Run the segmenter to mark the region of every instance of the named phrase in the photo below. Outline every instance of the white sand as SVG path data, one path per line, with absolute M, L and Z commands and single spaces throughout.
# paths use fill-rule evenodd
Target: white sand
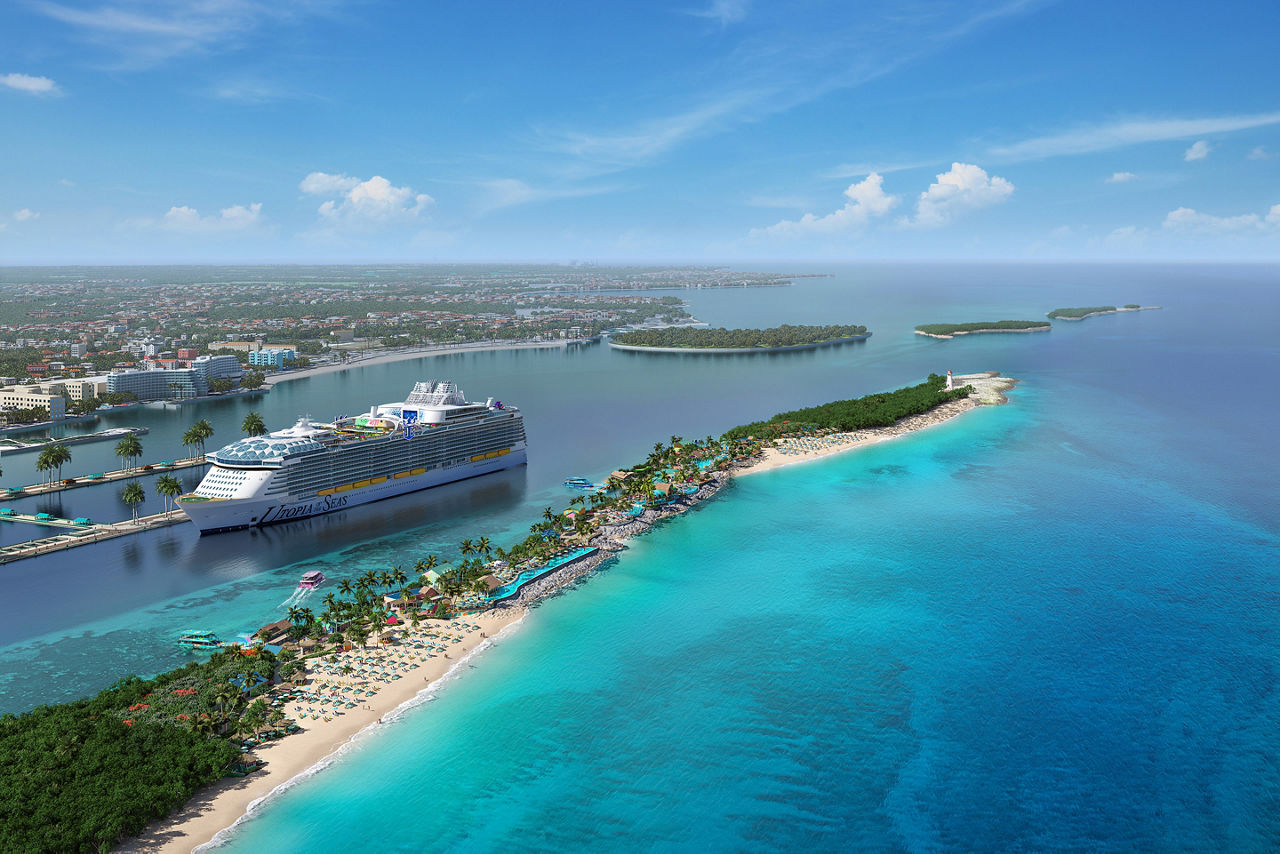
M 480 630 L 456 632 L 440 621 L 425 621 L 415 632 L 403 627 L 401 634 L 423 637 L 432 630 L 462 635 L 462 640 L 448 645 L 447 657 L 428 658 L 402 678 L 382 684 L 375 697 L 363 698 L 355 709 L 344 709 L 330 720 L 296 719 L 303 731 L 262 745 L 252 754 L 266 761 L 266 767 L 244 778 L 226 778 L 198 793 L 180 811 L 149 827 L 142 835 L 125 843 L 119 850 L 129 852 L 189 852 L 211 840 L 251 810 L 255 802 L 317 765 L 370 725 L 380 725 L 383 718 L 430 686 L 485 640 L 521 618 L 525 612 L 521 609 L 505 608 L 459 618 L 464 622 L 480 626 Z M 317 671 L 317 659 L 309 660 L 309 686 L 336 681 L 334 676 Z M 384 652 L 370 645 L 362 654 L 373 661 Z M 393 654 L 405 651 L 403 644 L 393 644 L 388 648 Z M 285 712 L 292 718 L 297 714 L 291 702 Z

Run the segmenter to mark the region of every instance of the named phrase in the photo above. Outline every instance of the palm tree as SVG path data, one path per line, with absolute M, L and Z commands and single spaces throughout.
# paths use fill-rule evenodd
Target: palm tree
M 181 494 L 182 490 L 181 484 L 176 477 L 167 474 L 157 478 L 155 486 L 156 492 L 165 498 L 166 513 L 170 512 L 169 508 L 171 500 Z
M 476 547 L 479 552 L 487 556 L 491 550 L 489 537 L 480 537 L 477 543 Z
M 48 474 L 53 470 L 52 455 L 49 448 L 45 447 L 39 454 L 35 467 L 43 476 L 42 480 L 47 483 L 52 475 Z
M 266 425 L 258 412 L 249 412 L 242 422 L 241 429 L 246 435 L 252 437 L 265 435 L 267 431 Z
M 199 438 L 199 444 L 202 455 L 205 449 L 205 441 L 214 435 L 214 429 L 207 419 L 202 419 L 193 425 L 192 429 L 196 431 Z
M 464 539 L 460 544 L 460 550 L 463 556 L 468 556 L 475 551 L 475 547 L 471 539 Z
M 48 464 L 46 470 L 50 468 L 57 470 L 57 478 L 61 480 L 61 470 L 63 465 L 71 461 L 71 452 L 67 446 L 60 442 L 54 442 L 46 447 L 41 453 L 41 459 L 46 459 Z
M 184 433 L 181 440 L 183 445 L 187 447 L 198 446 L 202 445 L 202 440 L 193 426 Z M 192 457 L 196 456 L 193 452 Z
M 121 494 L 122 501 L 131 507 L 132 517 L 136 523 L 138 517 L 137 505 L 141 503 L 145 500 L 145 493 L 141 483 L 134 481 L 126 485 Z
M 141 457 L 143 451 L 141 443 L 135 434 L 129 434 L 122 438 L 117 444 L 115 448 L 115 455 L 126 461 L 126 470 L 132 470 L 136 460 Z
M 354 588 L 352 581 L 348 578 L 344 578 L 338 585 L 339 591 L 344 595 L 351 595 Z
M 328 610 L 332 611 L 337 601 L 336 596 L 331 590 L 330 592 L 326 593 L 322 600 Z
M 398 565 L 393 567 L 391 573 L 395 584 L 402 585 L 407 581 L 409 576 L 402 567 Z

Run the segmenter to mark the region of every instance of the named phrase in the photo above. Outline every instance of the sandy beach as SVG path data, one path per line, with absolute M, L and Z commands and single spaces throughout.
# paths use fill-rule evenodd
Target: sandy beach
M 425 621 L 415 631 L 404 627 L 402 640 L 382 650 L 371 646 L 347 656 L 367 659 L 372 664 L 392 656 L 404 659 L 419 657 L 412 641 L 443 643 L 448 651 L 414 661 L 416 668 L 405 667 L 403 678 L 371 681 L 378 693 L 354 707 L 314 719 L 305 712 L 299 713 L 291 700 L 285 711 L 304 731 L 258 746 L 252 754 L 268 763 L 263 769 L 243 778 L 226 778 L 198 794 L 181 810 L 151 827 L 116 850 L 133 852 L 188 852 L 207 843 L 253 809 L 255 802 L 318 764 L 370 726 L 393 726 L 392 713 L 443 677 L 469 653 L 525 615 L 523 608 L 504 608 L 447 621 Z M 309 660 L 307 687 L 319 691 L 321 685 L 341 685 L 348 690 L 360 677 L 328 674 L 324 669 L 331 656 Z M 479 628 L 455 629 L 450 625 L 464 623 Z M 446 634 L 457 641 L 428 636 Z
M 997 371 L 953 376 L 956 386 L 972 385 L 975 393 L 968 398 L 947 402 L 926 413 L 906 418 L 891 427 L 877 428 L 814 438 L 780 440 L 775 447 L 766 447 L 758 460 L 733 470 L 736 475 L 751 474 L 823 458 L 831 455 L 882 442 L 945 422 L 982 405 L 999 405 L 1008 401 L 1003 393 L 1013 387 L 1018 380 L 1000 376 Z
M 952 401 L 888 427 L 831 435 L 780 440 L 777 447 L 767 447 L 759 458 L 716 473 L 692 495 L 679 497 L 667 507 L 646 510 L 640 517 L 600 528 L 590 541 L 599 551 L 527 586 L 513 603 L 445 623 L 431 620 L 412 630 L 406 625 L 396 630 L 403 638 L 385 648 L 373 647 L 309 660 L 305 689 L 312 692 L 312 701 L 289 699 L 284 710 L 304 731 L 257 747 L 252 755 L 266 761 L 267 767 L 244 778 L 227 778 L 195 796 L 181 811 L 157 823 L 118 849 L 130 852 L 188 852 L 207 843 L 252 811 L 259 800 L 318 765 L 370 726 L 388 725 L 383 720 L 447 674 L 460 660 L 524 616 L 529 603 L 563 588 L 610 559 L 632 537 L 712 496 L 731 478 L 821 458 L 890 439 L 945 422 L 979 406 L 1007 403 L 1004 393 L 1018 382 L 994 372 L 954 376 L 956 386 L 972 385 L 976 392 L 969 398 Z M 373 697 L 363 695 L 356 706 L 327 717 L 317 699 L 338 693 L 345 698 L 361 683 L 377 689 Z M 343 673 L 343 667 L 395 667 L 401 678 L 381 677 L 372 682 L 358 673 Z M 430 657 L 422 644 L 447 644 L 447 652 Z
M 565 340 L 536 342 L 480 342 L 379 352 L 375 355 L 359 357 L 340 364 L 331 364 L 293 370 L 278 374 L 269 374 L 264 381 L 264 386 L 270 386 L 288 381 L 344 371 L 350 369 L 461 352 L 469 352 L 526 349 L 559 348 L 566 346 Z

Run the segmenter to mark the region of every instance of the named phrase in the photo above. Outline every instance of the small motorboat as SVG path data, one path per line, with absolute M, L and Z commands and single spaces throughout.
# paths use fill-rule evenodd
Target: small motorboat
M 222 649 L 222 644 L 214 632 L 202 630 L 189 630 L 181 635 L 177 642 L 181 648 L 195 650 L 207 650 Z
M 298 584 L 298 589 L 315 589 L 326 580 L 322 572 L 318 571 L 307 571 L 301 578 Z

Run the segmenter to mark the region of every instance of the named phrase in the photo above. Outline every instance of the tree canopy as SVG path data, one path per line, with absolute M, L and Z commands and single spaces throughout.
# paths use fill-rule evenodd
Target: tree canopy
M 778 327 L 763 329 L 743 329 L 675 327 L 631 331 L 614 337 L 616 343 L 631 346 L 664 347 L 708 349 L 765 348 L 799 346 L 864 336 L 867 332 L 866 327 L 858 325 L 830 325 L 822 326 L 782 325 Z

